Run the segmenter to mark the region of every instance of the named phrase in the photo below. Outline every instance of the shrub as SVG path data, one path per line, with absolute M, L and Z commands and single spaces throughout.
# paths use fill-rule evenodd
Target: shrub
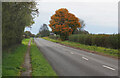
M 59 35 L 53 36 L 55 35 L 50 35 L 49 38 L 55 39 L 57 39 L 55 40 L 60 39 L 60 36 Z

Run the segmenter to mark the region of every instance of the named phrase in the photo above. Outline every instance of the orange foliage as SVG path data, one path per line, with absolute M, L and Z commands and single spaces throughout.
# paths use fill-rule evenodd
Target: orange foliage
M 69 12 L 66 8 L 62 8 L 58 10 L 57 10 L 54 15 L 51 16 L 50 24 L 49 25 L 53 32 L 57 34 L 58 34 L 63 37 L 63 35 L 66 39 L 70 34 L 73 34 L 71 33 L 77 29 L 77 28 L 81 27 L 81 25 L 78 18 L 77 17 L 76 18 L 74 14 L 70 13 Z

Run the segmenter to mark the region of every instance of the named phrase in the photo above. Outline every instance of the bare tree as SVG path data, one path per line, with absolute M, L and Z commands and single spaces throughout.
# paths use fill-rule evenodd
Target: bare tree
M 79 18 L 79 21 L 81 25 L 81 28 L 78 28 L 78 30 L 83 30 L 85 26 L 85 24 L 84 20 L 83 20 Z

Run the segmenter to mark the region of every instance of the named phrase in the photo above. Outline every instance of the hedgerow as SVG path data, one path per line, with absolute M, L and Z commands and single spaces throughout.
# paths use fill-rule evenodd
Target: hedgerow
M 107 35 L 105 34 L 77 34 L 69 36 L 69 41 L 76 42 L 78 42 L 82 44 L 91 45 L 99 46 L 109 48 L 118 49 L 118 40 L 120 37 L 120 35 L 118 34 Z

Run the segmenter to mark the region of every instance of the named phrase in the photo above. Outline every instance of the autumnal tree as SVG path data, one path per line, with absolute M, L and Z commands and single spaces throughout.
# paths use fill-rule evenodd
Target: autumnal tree
M 62 8 L 58 10 L 57 10 L 53 16 L 51 16 L 50 24 L 49 25 L 52 30 L 52 32 L 54 32 L 56 34 L 60 35 L 60 37 L 63 41 L 64 40 L 68 39 L 68 36 L 73 33 L 76 29 L 81 27 L 81 25 L 78 18 L 74 15 L 75 14 L 69 13 L 69 12 L 66 8 Z

